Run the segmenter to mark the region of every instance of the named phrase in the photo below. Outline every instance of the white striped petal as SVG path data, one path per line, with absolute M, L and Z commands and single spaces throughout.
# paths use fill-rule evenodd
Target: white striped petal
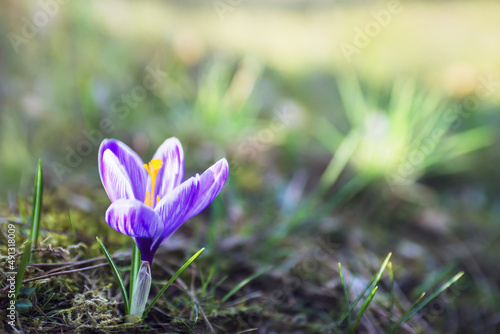
M 106 221 L 112 228 L 121 233 L 136 238 L 155 239 L 161 235 L 163 231 L 163 225 L 159 216 L 152 208 L 134 199 L 129 200 L 125 199 L 119 199 L 111 204 L 107 210 L 105 217 Z
M 159 244 L 173 233 L 187 220 L 185 217 L 197 197 L 200 186 L 200 179 L 199 175 L 194 176 L 190 178 L 175 188 L 157 204 L 155 210 L 161 218 L 164 224 L 164 228 L 162 236 L 159 241 Z
M 169 192 L 180 184 L 184 177 L 184 155 L 181 143 L 179 141 L 176 137 L 171 137 L 164 141 L 164 143 L 159 147 L 154 156 L 153 159 L 160 159 L 163 163 L 162 167 L 159 169 L 156 180 L 155 193 L 162 198 L 166 196 Z M 152 185 L 148 185 L 149 191 Z
M 201 175 L 200 182 L 200 189 L 195 202 L 187 215 L 186 220 L 198 214 L 206 208 L 215 198 L 219 193 L 227 180 L 229 168 L 227 160 L 224 158 L 214 164 Z
M 119 199 L 131 199 L 135 198 L 130 179 L 126 171 L 120 163 L 118 159 L 110 150 L 106 150 L 103 154 L 101 161 L 100 168 L 101 173 L 100 173 L 102 182 L 111 202 L 113 202 Z
M 105 139 L 101 144 L 99 150 L 99 160 L 98 158 L 100 176 L 108 195 L 113 194 L 109 197 L 112 202 L 120 198 L 135 198 L 141 201 L 145 201 L 146 185 L 148 181 L 148 176 L 146 170 L 144 169 L 142 160 L 134 151 L 121 141 L 113 139 Z M 120 165 L 120 174 L 124 176 L 128 181 L 133 196 L 127 191 L 127 196 L 125 197 L 123 192 L 117 191 L 123 188 L 121 184 L 117 184 L 118 190 L 113 190 L 113 183 L 110 183 L 109 179 L 106 179 L 106 174 L 117 174 L 113 171 L 107 171 L 108 167 L 104 159 L 106 154 L 108 157 L 108 162 L 110 153 L 114 158 L 114 162 Z

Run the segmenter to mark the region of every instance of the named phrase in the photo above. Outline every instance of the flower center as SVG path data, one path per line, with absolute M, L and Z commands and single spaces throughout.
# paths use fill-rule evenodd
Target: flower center
M 147 189 L 146 193 L 145 204 L 154 208 L 155 204 L 154 198 L 155 192 L 155 185 L 157 174 L 163 163 L 160 159 L 154 159 L 149 162 L 149 164 L 144 164 L 144 166 L 150 176 L 152 184 L 151 190 L 151 194 Z M 155 202 L 159 202 L 159 196 L 158 195 Z

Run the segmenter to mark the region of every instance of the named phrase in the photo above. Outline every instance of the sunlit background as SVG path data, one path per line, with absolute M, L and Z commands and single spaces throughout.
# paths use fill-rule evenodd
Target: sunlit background
M 180 239 L 194 236 L 189 249 L 205 245 L 213 248 L 206 268 L 226 252 L 234 254 L 217 269 L 216 277 L 230 276 L 237 285 L 240 267 L 243 278 L 270 265 L 273 284 L 262 278 L 246 290 L 270 295 L 281 276 L 292 270 L 317 244 L 318 238 L 332 238 L 339 247 L 331 259 L 322 261 L 319 273 L 305 278 L 320 289 L 338 289 L 336 262 L 342 262 L 354 278 L 372 274 L 388 252 L 392 250 L 394 271 L 401 293 L 413 301 L 417 288 L 426 288 L 461 270 L 466 271 L 457 294 L 437 312 L 430 309 L 420 315 L 427 326 L 425 332 L 493 332 L 500 327 L 498 249 L 500 238 L 500 177 L 498 173 L 500 133 L 500 4 L 493 1 L 204 1 L 6 1 L 0 7 L 0 215 L 21 216 L 28 211 L 37 160 L 42 159 L 45 174 L 46 212 L 42 225 L 47 231 L 67 229 L 66 203 L 87 223 L 75 225 L 81 241 L 91 244 L 98 232 L 120 244 L 119 236 L 104 223 L 103 214 L 109 202 L 99 180 L 96 155 L 102 138 L 116 138 L 130 145 L 146 162 L 165 139 L 175 135 L 183 144 L 186 157 L 186 176 L 200 172 L 224 155 L 230 163 L 230 179 L 213 207 L 178 232 Z M 310 323 L 325 322 L 336 314 L 310 302 L 318 296 L 305 288 L 295 302 L 264 318 L 285 323 L 284 315 L 321 314 L 307 319 Z M 363 321 L 360 330 L 376 332 L 381 328 Z M 342 303 L 343 294 L 333 297 L 332 311 Z

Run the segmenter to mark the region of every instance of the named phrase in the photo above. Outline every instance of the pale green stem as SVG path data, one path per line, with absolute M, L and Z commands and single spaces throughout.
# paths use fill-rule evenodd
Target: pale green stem
M 134 322 L 139 320 L 142 316 L 144 312 L 145 308 L 149 295 L 151 284 L 151 272 L 150 265 L 148 261 L 142 261 L 141 264 L 134 287 L 132 302 L 130 306 L 130 314 L 127 318 L 127 322 Z

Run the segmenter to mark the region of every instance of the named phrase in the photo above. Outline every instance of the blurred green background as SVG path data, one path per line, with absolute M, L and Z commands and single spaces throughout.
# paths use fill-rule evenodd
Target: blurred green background
M 341 246 L 331 263 L 341 260 L 355 271 L 393 251 L 406 290 L 449 267 L 466 271 L 465 290 L 436 318 L 428 321 L 430 327 L 448 332 L 487 331 L 498 327 L 500 269 L 498 263 L 500 199 L 498 175 L 500 131 L 500 4 L 494 1 L 206 1 L 16 1 L 6 0 L 0 6 L 0 197 L 5 216 L 18 213 L 18 197 L 30 197 L 36 161 L 43 160 L 47 193 L 94 217 L 91 224 L 100 225 L 108 202 L 100 182 L 97 167 L 97 151 L 102 138 L 115 138 L 124 141 L 148 161 L 160 143 L 174 135 L 182 142 L 186 157 L 186 176 L 201 171 L 224 155 L 230 163 L 230 179 L 210 213 L 214 229 L 193 222 L 192 233 L 207 233 L 208 246 L 244 245 L 235 261 L 250 261 L 256 272 L 263 265 L 281 266 L 285 260 L 313 247 L 318 236 L 332 236 Z M 90 227 L 90 231 L 113 233 L 104 227 Z M 315 283 L 323 286 L 329 280 L 319 277 Z M 45 221 L 48 227 L 58 229 L 57 222 Z M 461 327 L 451 328 L 456 319 Z

